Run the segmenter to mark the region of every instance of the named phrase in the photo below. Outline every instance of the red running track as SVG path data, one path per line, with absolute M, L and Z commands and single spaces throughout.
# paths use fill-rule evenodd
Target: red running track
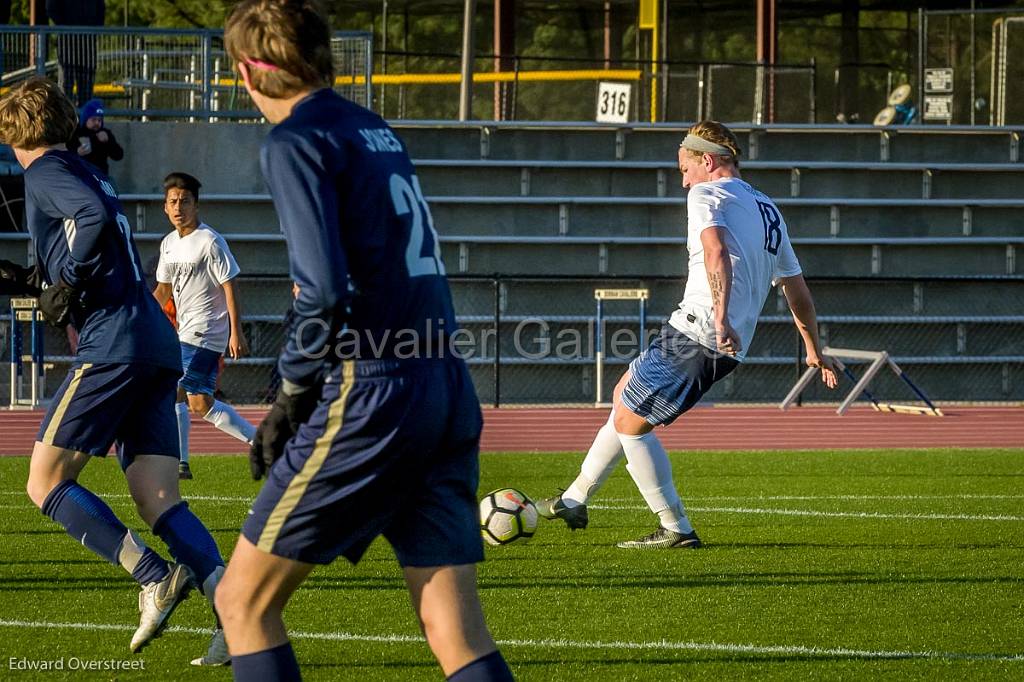
M 943 447 L 1024 447 L 1024 407 L 944 407 L 945 417 L 877 413 L 867 408 L 854 408 L 841 418 L 829 407 L 803 407 L 784 412 L 772 407 L 720 407 L 696 407 L 670 426 L 656 431 L 669 450 L 822 449 Z M 483 451 L 524 451 L 528 452 L 585 451 L 609 413 L 606 409 L 580 408 L 509 408 L 484 410 L 485 426 L 482 441 Z M 30 451 L 43 413 L 36 411 L 0 411 L 0 455 L 27 455 Z M 242 444 L 218 431 L 201 419 L 194 418 L 190 445 L 193 452 L 234 454 L 247 451 Z M 261 408 L 242 408 L 241 413 L 256 423 L 266 411 Z

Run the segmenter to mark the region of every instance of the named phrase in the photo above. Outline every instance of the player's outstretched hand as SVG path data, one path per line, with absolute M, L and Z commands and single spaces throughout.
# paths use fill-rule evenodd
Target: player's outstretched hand
M 38 296 L 41 290 L 41 278 L 35 267 L 25 267 L 8 260 L 0 260 L 0 295 L 10 295 L 17 296 L 21 295 Z
M 715 322 L 716 332 L 716 338 L 717 350 L 722 353 L 732 356 L 737 355 L 742 349 L 742 343 L 737 332 L 731 326 L 727 321 L 721 323 Z
M 829 389 L 833 389 L 837 387 L 838 383 L 838 377 L 837 373 L 839 369 L 834 358 L 826 355 L 817 356 L 808 354 L 806 361 L 808 366 L 821 369 L 821 379 Z
M 63 329 L 71 322 L 72 309 L 78 302 L 78 295 L 73 288 L 62 281 L 58 281 L 57 283 L 46 288 L 38 295 L 38 306 L 46 321 L 55 327 Z
M 258 427 L 249 456 L 251 473 L 254 480 L 260 480 L 278 458 L 282 456 L 288 441 L 309 418 L 316 406 L 320 396 L 320 387 L 318 385 L 299 393 L 289 394 L 282 389 L 278 391 L 275 401 L 270 410 Z

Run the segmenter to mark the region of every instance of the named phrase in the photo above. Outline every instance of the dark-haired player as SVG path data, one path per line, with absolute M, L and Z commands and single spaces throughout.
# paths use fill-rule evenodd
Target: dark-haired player
M 179 496 L 177 430 L 174 418 L 174 395 L 181 369 L 178 345 L 172 329 L 146 287 L 139 255 L 115 191 L 104 175 L 64 147 L 76 124 L 75 108 L 55 84 L 36 76 L 15 87 L 0 100 L 0 138 L 12 147 L 25 172 L 27 221 L 37 262 L 46 286 L 39 296 L 39 307 L 48 321 L 62 328 L 70 323 L 79 334 L 77 352 L 64 381 L 53 397 L 32 452 L 27 490 L 33 502 L 77 541 L 114 565 L 121 565 L 142 587 L 139 599 L 141 622 L 130 643 L 136 653 L 161 632 L 169 616 L 195 583 L 211 600 L 224 565 L 212 536 Z M 105 456 L 114 444 L 139 515 L 168 546 L 177 563 L 171 565 L 128 529 L 102 500 L 77 482 L 78 475 L 93 456 Z M 218 629 L 209 653 L 222 652 L 217 660 L 197 659 L 197 663 L 226 662 L 223 636 Z
M 173 172 L 164 178 L 164 210 L 174 229 L 161 242 L 154 295 L 163 308 L 173 298 L 184 375 L 179 383 L 176 410 L 180 447 L 179 477 L 192 479 L 189 458 L 190 410 L 224 432 L 250 445 L 256 428 L 232 407 L 214 397 L 222 356 L 226 350 L 229 356 L 236 359 L 248 354 L 248 345 L 241 325 L 238 296 L 233 282 L 240 270 L 224 238 L 199 219 L 199 180 L 187 173 Z
M 263 146 L 261 162 L 288 245 L 291 275 L 298 287 L 287 345 L 278 363 L 283 385 L 268 416 L 259 427 L 252 455 L 254 475 L 268 478 L 249 514 L 217 596 L 233 661 L 235 680 L 298 680 L 300 671 L 282 620 L 284 605 L 316 564 L 328 564 L 341 555 L 356 563 L 376 537 L 383 535 L 396 554 L 427 641 L 450 681 L 509 680 L 512 676 L 487 629 L 477 595 L 475 563 L 483 559 L 475 495 L 478 482 L 479 405 L 465 364 L 445 348 L 455 325 L 452 303 L 429 210 L 405 147 L 380 117 L 334 93 L 329 26 L 319 6 L 310 0 L 246 0 L 237 5 L 227 21 L 224 43 L 255 103 L 274 126 Z

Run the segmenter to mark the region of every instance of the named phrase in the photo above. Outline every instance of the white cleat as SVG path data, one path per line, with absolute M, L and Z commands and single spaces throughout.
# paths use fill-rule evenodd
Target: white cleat
M 194 584 L 194 578 L 190 569 L 182 564 L 173 564 L 169 573 L 162 581 L 151 583 L 143 587 L 139 595 L 140 624 L 132 638 L 130 646 L 131 653 L 138 653 L 151 641 L 160 636 L 174 610 L 188 595 Z
M 195 666 L 221 666 L 229 664 L 231 659 L 228 650 L 223 629 L 218 626 L 214 632 L 209 645 L 208 650 L 205 656 L 192 660 L 191 664 Z

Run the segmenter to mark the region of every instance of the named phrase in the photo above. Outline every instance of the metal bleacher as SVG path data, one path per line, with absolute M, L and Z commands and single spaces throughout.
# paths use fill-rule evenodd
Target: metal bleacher
M 1023 400 L 1024 389 L 1024 282 L 1016 254 L 1024 247 L 1024 166 L 1020 156 L 1020 128 L 798 126 L 735 126 L 744 150 L 743 177 L 773 197 L 781 208 L 817 302 L 824 336 L 832 345 L 889 349 L 938 400 Z M 494 325 L 493 273 L 504 275 L 499 299 L 502 340 L 532 315 L 549 320 L 552 330 L 585 330 L 593 315 L 593 290 L 602 277 L 625 276 L 652 288 L 651 328 L 677 304 L 685 274 L 685 195 L 679 184 L 675 153 L 684 128 L 662 124 L 623 128 L 581 124 L 403 122 L 395 125 L 413 156 L 439 232 L 461 322 L 472 331 Z M 244 394 L 256 395 L 280 340 L 279 325 L 289 295 L 285 250 L 269 196 L 258 186 L 258 127 L 194 124 L 184 145 L 169 143 L 164 133 L 181 132 L 180 123 L 130 123 L 119 137 L 132 137 L 146 159 L 161 158 L 158 170 L 142 159 L 116 177 L 145 258 L 153 256 L 166 228 L 158 180 L 170 169 L 190 169 L 204 181 L 201 217 L 226 235 L 245 272 L 279 277 L 243 280 L 243 294 L 255 357 L 228 370 L 254 386 Z M 713 392 L 712 400 L 778 400 L 794 377 L 795 335 L 782 298 L 770 296 L 748 363 Z M 584 402 L 593 396 L 591 357 L 530 359 L 509 340 L 502 344 L 501 402 Z M 491 359 L 485 350 L 472 362 L 481 398 L 492 400 Z M 22 256 L 25 246 L 17 235 L 0 238 L 0 257 Z M 592 277 L 586 281 L 515 281 L 515 275 Z M 614 325 L 630 326 L 629 316 L 612 317 Z M 229 158 L 232 172 L 212 171 Z

